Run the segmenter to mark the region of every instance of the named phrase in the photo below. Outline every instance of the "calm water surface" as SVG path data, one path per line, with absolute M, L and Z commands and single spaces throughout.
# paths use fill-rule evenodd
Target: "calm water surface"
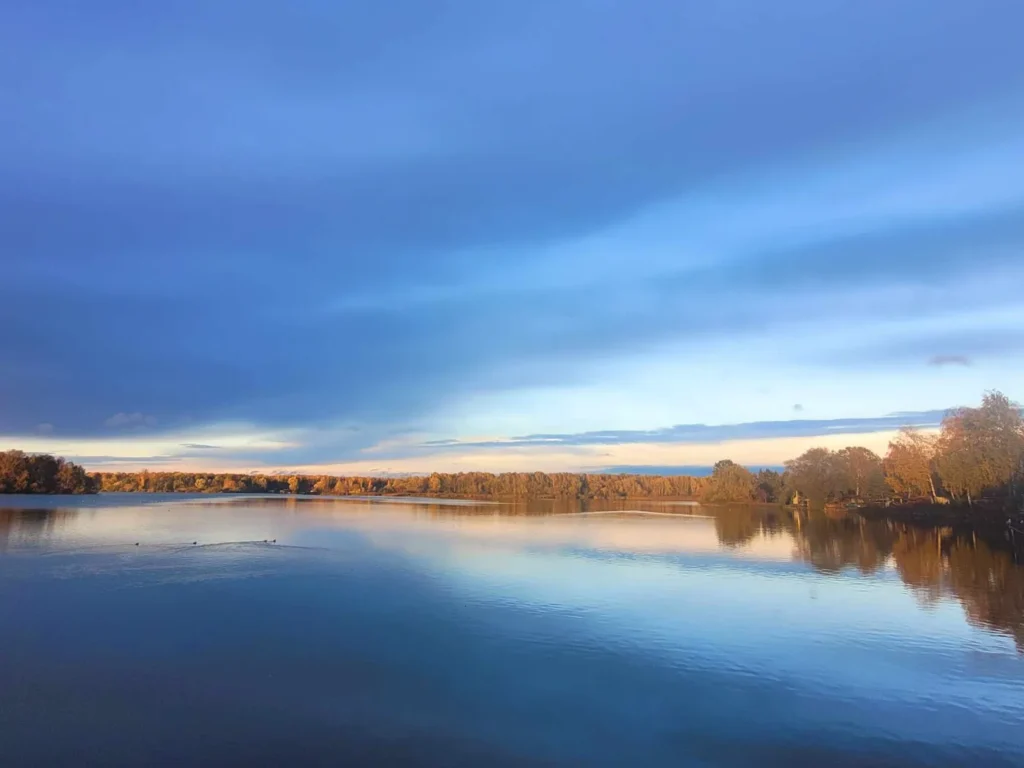
M 710 510 L 649 503 L 572 515 L 576 508 L 251 498 L 198 499 L 128 496 L 0 500 L 0 746 L 3 765 L 355 764 L 462 765 L 1024 765 L 1024 572 L 1003 542 L 965 533 L 816 517 L 797 519 L 779 510 Z

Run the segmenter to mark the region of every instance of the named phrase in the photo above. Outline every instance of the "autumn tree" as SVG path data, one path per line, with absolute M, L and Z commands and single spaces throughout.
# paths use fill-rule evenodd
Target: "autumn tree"
M 82 494 L 95 493 L 97 489 L 95 484 L 82 467 L 78 465 L 63 459 L 57 459 L 58 467 L 56 475 L 56 492 L 63 494 Z
M 757 500 L 768 503 L 784 503 L 788 500 L 783 477 L 779 472 L 769 469 L 760 469 L 756 477 L 756 484 L 755 493 Z
M 952 411 L 943 420 L 936 453 L 936 466 L 943 485 L 956 497 L 964 497 L 970 503 L 988 489 L 1007 487 L 1011 498 L 1016 498 L 1016 486 L 1024 456 L 1024 426 L 1019 405 L 1000 393 L 994 392 L 985 395 L 979 408 L 959 408 Z
M 896 494 L 903 496 L 927 496 L 936 497 L 933 474 L 935 455 L 935 438 L 925 434 L 912 427 L 904 427 L 894 439 L 889 442 L 889 449 L 882 464 L 885 469 L 885 480 Z
M 28 493 L 31 482 L 31 474 L 29 468 L 29 457 L 22 451 L 13 450 L 0 453 L 0 492 L 13 494 L 20 493 Z
M 936 468 L 943 486 L 956 499 L 964 498 L 970 506 L 974 499 L 980 496 L 986 486 L 984 466 L 985 461 L 981 442 L 976 431 L 976 419 L 972 409 L 961 408 L 949 413 L 943 421 L 936 452 Z
M 721 460 L 715 464 L 707 487 L 703 496 L 706 501 L 713 502 L 734 502 L 749 501 L 754 498 L 756 478 L 750 471 L 730 460 Z
M 886 486 L 882 460 L 878 455 L 866 448 L 857 446 L 843 448 L 835 454 L 836 467 L 846 486 L 844 491 L 853 493 L 855 498 L 872 497 L 877 497 L 885 494 Z
M 787 481 L 791 488 L 806 498 L 812 506 L 822 506 L 829 501 L 841 496 L 846 486 L 844 468 L 837 455 L 826 448 L 812 448 L 797 458 L 786 462 Z

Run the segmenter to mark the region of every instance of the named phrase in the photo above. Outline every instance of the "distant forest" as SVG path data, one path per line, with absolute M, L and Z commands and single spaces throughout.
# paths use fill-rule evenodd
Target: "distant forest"
M 864 447 L 853 446 L 837 451 L 817 447 L 786 463 L 784 471 L 762 470 L 756 474 L 729 460 L 719 461 L 708 477 L 623 474 L 529 473 L 434 473 L 428 476 L 388 477 L 351 477 L 263 474 L 223 474 L 176 472 L 103 472 L 87 475 L 78 465 L 48 456 L 30 456 L 16 450 L 0 454 L 0 493 L 167 492 L 238 493 L 280 493 L 347 496 L 358 495 L 424 496 L 493 499 L 586 499 L 649 498 L 698 499 L 712 503 L 723 502 L 807 503 L 812 506 L 847 503 L 886 503 L 917 500 L 972 506 L 978 501 L 1018 511 L 1024 504 L 1024 427 L 1020 407 L 999 392 L 986 393 L 979 408 L 957 408 L 946 415 L 936 436 L 910 428 L 902 429 L 883 458 Z
M 554 473 L 436 473 L 426 476 L 390 477 L 339 477 L 333 476 L 212 474 L 168 472 L 141 472 L 137 473 L 96 473 L 102 491 L 191 492 L 226 493 L 284 493 L 345 496 L 360 495 L 379 495 L 522 499 L 545 498 L 694 498 L 702 494 L 709 481 L 707 477 Z

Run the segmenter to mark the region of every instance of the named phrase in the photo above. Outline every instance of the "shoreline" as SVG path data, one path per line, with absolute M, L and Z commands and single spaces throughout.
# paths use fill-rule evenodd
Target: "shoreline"
M 850 510 L 870 520 L 889 520 L 895 522 L 922 523 L 936 525 L 1006 526 L 1011 524 L 1024 529 L 1024 513 L 1007 511 L 1003 508 L 992 505 L 956 506 L 926 503 L 887 506 L 871 505 Z
M 469 505 L 575 504 L 585 506 L 592 503 L 605 504 L 643 503 L 657 506 L 686 508 L 701 507 L 712 509 L 730 507 L 775 508 L 793 513 L 808 512 L 806 507 L 748 500 L 728 502 L 704 502 L 692 497 L 672 496 L 579 497 L 494 495 L 483 496 L 443 493 L 404 494 L 400 493 L 321 494 L 280 492 L 224 491 L 189 491 L 109 490 L 83 494 L 32 493 L 26 494 L 0 494 L 0 498 L 14 496 L 28 496 L 45 498 L 86 496 L 95 498 L 132 495 L 149 496 L 161 495 L 176 496 L 269 498 L 291 498 L 307 500 L 376 500 L 413 503 L 458 502 Z M 867 520 L 939 526 L 1011 527 L 1024 537 L 1024 512 L 1009 512 L 998 506 L 982 502 L 972 506 L 925 503 L 884 505 L 876 504 L 837 509 L 839 513 L 859 515 Z M 821 510 L 827 514 L 834 510 Z

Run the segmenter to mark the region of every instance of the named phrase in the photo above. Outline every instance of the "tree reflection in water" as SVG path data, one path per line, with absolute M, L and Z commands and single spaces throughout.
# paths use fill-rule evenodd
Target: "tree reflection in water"
M 865 519 L 854 513 L 799 512 L 775 507 L 740 506 L 707 507 L 713 514 L 718 543 L 730 549 L 745 547 L 756 540 L 788 536 L 794 540 L 794 555 L 821 573 L 836 574 L 851 568 L 867 576 L 890 566 L 921 601 L 929 604 L 947 596 L 958 599 L 970 623 L 1013 636 L 1019 649 L 1024 653 L 1024 566 L 1019 564 L 1019 555 L 1002 529 L 933 527 Z
M 6 551 L 14 540 L 19 540 L 32 544 L 36 543 L 48 537 L 55 531 L 77 515 L 78 510 L 69 508 L 32 509 L 8 508 L 0 510 L 0 552 Z
M 972 547 L 959 539 L 950 549 L 947 557 L 950 588 L 963 605 L 969 621 L 973 623 L 1007 632 L 1013 636 L 1019 649 L 1024 652 L 1024 571 L 1008 552 L 995 550 L 981 540 Z
M 820 512 L 798 512 L 778 507 L 730 506 L 704 509 L 711 514 L 719 543 L 726 548 L 740 548 L 757 540 L 789 538 L 794 542 L 794 556 L 822 573 L 835 574 L 851 568 L 867 576 L 890 566 L 922 602 L 933 602 L 944 597 L 955 597 L 961 604 L 969 622 L 1010 635 L 1024 654 L 1024 566 L 1019 564 L 1020 556 L 1003 530 L 933 527 L 865 519 L 854 513 L 836 516 Z M 77 508 L 54 508 L 50 509 L 0 509 L 0 554 L 16 543 L 34 545 L 48 538 L 78 514 Z M 513 512 L 543 516 L 565 511 L 558 505 L 528 506 Z M 437 509 L 436 515 L 464 514 L 473 512 Z M 495 514 L 494 507 L 476 510 L 489 516 Z M 632 505 L 608 503 L 611 509 Z
M 795 540 L 797 555 L 820 571 L 833 573 L 852 567 L 866 574 L 874 572 L 890 562 L 902 580 L 923 602 L 933 602 L 945 596 L 955 597 L 961 604 L 970 623 L 1011 635 L 1024 653 L 1024 568 L 1019 563 L 1019 556 L 1002 530 L 918 526 L 884 521 L 868 521 L 854 514 L 834 520 L 823 513 L 790 517 L 790 530 Z

